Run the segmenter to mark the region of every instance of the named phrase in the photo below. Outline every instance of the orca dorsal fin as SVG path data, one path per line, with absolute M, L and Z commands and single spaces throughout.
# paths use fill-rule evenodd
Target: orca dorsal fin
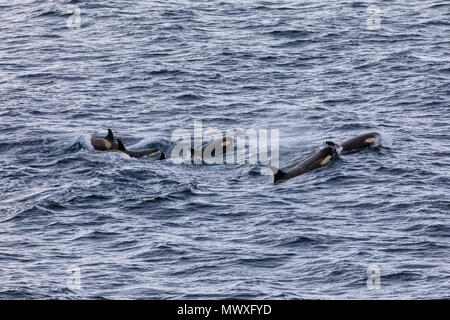
M 161 151 L 161 152 L 159 160 L 163 160 L 166 159 L 165 156 L 164 152 Z
M 271 171 L 272 170 L 274 177 L 274 183 L 276 183 L 281 180 L 286 176 L 286 173 L 276 167 L 272 166 L 270 166 Z
M 127 152 L 127 151 L 122 142 L 119 138 L 117 141 L 118 145 L 118 150 L 122 152 Z
M 331 141 L 327 141 L 325 142 L 328 146 L 337 148 L 339 145 Z
M 113 133 L 111 129 L 108 129 L 108 133 L 106 137 L 104 138 L 111 142 L 115 141 L 114 140 L 114 138 Z

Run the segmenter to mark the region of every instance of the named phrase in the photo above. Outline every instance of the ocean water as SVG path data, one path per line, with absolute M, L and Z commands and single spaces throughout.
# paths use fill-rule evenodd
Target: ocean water
M 0 1 L 0 283 L 0 299 L 217 299 L 221 298 L 290 299 L 363 299 L 450 298 L 450 52 L 450 2 L 441 0 L 425 1 L 261 1 L 201 0 L 159 1 L 32 1 Z M 352 155 L 340 156 L 325 167 L 274 186 L 271 176 L 261 175 L 264 163 L 176 164 L 173 160 L 133 159 L 124 154 L 95 152 L 89 142 L 90 136 L 105 136 L 107 127 L 132 148 L 160 147 L 169 157 L 175 142 L 171 138 L 176 129 L 194 130 L 194 121 L 201 121 L 204 128 L 242 132 L 251 129 L 279 130 L 279 166 L 287 170 L 320 149 L 326 140 L 340 142 L 364 132 L 377 131 L 383 136 L 381 145 Z

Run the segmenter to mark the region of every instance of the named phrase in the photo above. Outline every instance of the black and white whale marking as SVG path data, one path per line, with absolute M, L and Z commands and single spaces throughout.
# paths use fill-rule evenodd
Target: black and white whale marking
M 350 154 L 358 152 L 375 144 L 380 141 L 381 135 L 376 132 L 371 132 L 359 135 L 346 141 L 340 145 L 330 141 L 326 141 L 327 146 L 314 155 L 308 158 L 286 173 L 276 167 L 270 166 L 274 175 L 274 183 L 282 182 L 297 176 L 319 168 L 327 164 L 334 157 L 339 153 L 344 154 Z
M 120 139 L 118 139 L 117 142 L 118 146 L 117 151 L 125 153 L 134 158 L 140 158 L 145 156 L 150 157 L 152 157 L 155 153 L 160 152 L 158 148 L 143 149 L 137 150 L 127 150 Z M 165 159 L 165 155 L 162 151 L 159 159 L 161 160 Z
M 306 173 L 324 166 L 329 163 L 332 158 L 336 156 L 337 152 L 335 147 L 329 145 L 322 149 L 314 155 L 306 159 L 299 164 L 295 167 L 287 172 L 285 172 L 273 166 L 270 167 L 274 175 L 274 183 L 277 183 L 285 181 L 300 175 Z
M 374 145 L 378 141 L 380 141 L 381 135 L 376 132 L 370 132 L 368 133 L 362 134 L 350 139 L 339 145 L 329 141 L 326 142 L 328 145 L 337 147 L 337 149 L 341 149 L 341 153 L 345 155 L 346 154 L 350 154 L 358 152 L 366 148 Z
M 106 137 L 93 137 L 89 140 L 91 140 L 91 144 L 94 148 L 95 150 L 104 151 L 110 151 L 117 150 L 118 144 L 114 140 L 113 132 L 109 129 L 108 128 L 108 133 Z
M 233 139 L 225 137 L 221 139 L 216 139 L 212 141 L 207 143 L 198 149 L 190 148 L 191 158 L 197 157 L 200 158 L 209 158 L 219 156 L 226 154 L 227 150 L 233 150 L 234 148 L 233 143 Z

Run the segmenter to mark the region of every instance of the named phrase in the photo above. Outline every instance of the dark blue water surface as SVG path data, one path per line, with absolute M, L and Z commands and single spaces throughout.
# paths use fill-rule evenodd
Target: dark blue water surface
M 294 1 L 118 1 L 9 1 L 0 4 L 0 298 L 114 298 L 194 299 L 201 298 L 450 298 L 450 54 L 450 3 L 446 1 Z M 219 130 L 278 129 L 280 134 L 280 167 L 289 168 L 320 149 L 326 139 L 341 142 L 363 132 L 378 131 L 383 137 L 382 146 L 338 158 L 328 166 L 274 186 L 272 178 L 259 173 L 264 164 L 174 164 L 172 160 L 134 159 L 124 154 L 95 152 L 88 141 L 91 136 L 104 135 L 109 127 L 132 148 L 159 147 L 170 155 L 172 134 L 177 128 L 192 130 L 195 119 Z M 371 264 L 380 268 L 380 289 L 367 288 L 368 268 Z M 74 16 L 69 5 L 80 7 L 80 28 L 68 28 Z M 71 269 L 79 270 L 80 286 L 70 286 Z M 379 29 L 374 21 L 371 6 L 380 11 Z

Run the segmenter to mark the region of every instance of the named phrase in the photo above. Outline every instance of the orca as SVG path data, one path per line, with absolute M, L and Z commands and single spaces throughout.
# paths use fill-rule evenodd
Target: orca
M 355 137 L 347 140 L 340 145 L 334 143 L 330 141 L 325 142 L 330 146 L 334 146 L 338 148 L 336 149 L 341 149 L 341 154 L 350 154 L 358 152 L 362 150 L 375 144 L 381 137 L 380 133 L 374 132 L 370 132 L 368 133 L 362 134 Z
M 160 152 L 158 148 L 145 149 L 137 150 L 127 150 L 124 145 L 120 139 L 117 140 L 118 148 L 117 146 L 117 151 L 125 153 L 129 155 L 130 157 L 135 158 L 140 158 L 145 156 L 150 157 L 152 157 L 155 153 Z M 165 155 L 162 151 L 160 155 L 160 160 L 164 160 L 165 159 Z
M 280 183 L 300 175 L 306 173 L 324 166 L 329 163 L 331 159 L 337 155 L 337 152 L 335 146 L 327 144 L 329 145 L 318 152 L 312 156 L 306 159 L 299 164 L 295 167 L 287 172 L 285 172 L 273 166 L 270 167 L 274 175 L 274 183 Z
M 199 154 L 201 158 L 207 158 L 219 156 L 226 154 L 227 149 L 233 148 L 233 139 L 225 137 L 221 139 L 217 139 L 207 143 L 201 147 L 201 149 L 197 149 L 190 148 L 191 158 L 198 156 Z
M 93 137 L 90 139 L 91 143 L 95 150 L 104 151 L 108 151 L 117 150 L 118 144 L 114 140 L 113 132 L 109 129 L 108 128 L 108 133 L 106 137 Z

